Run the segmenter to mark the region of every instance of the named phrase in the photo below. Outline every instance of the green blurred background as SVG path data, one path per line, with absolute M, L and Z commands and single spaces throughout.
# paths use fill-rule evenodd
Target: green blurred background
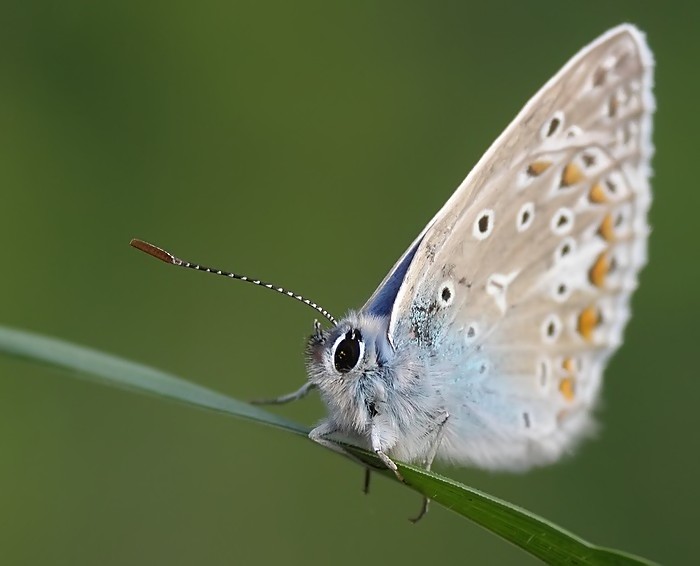
M 650 263 L 643 275 L 625 345 L 607 372 L 599 436 L 561 464 L 520 476 L 442 467 L 439 471 L 532 510 L 596 543 L 622 548 L 667 563 L 689 563 L 697 553 L 700 376 L 697 365 L 700 270 L 697 165 L 700 86 L 697 6 L 659 3 L 483 2 L 99 2 L 69 0 L 62 2 L 4 2 L 0 8 L 0 162 L 3 274 L 0 278 L 2 323 L 56 336 L 159 367 L 242 399 L 286 393 L 305 380 L 301 350 L 315 316 L 299 304 L 241 284 L 167 268 L 128 247 L 130 237 L 147 238 L 190 259 L 263 277 L 307 294 L 337 314 L 361 305 L 399 255 L 523 104 L 571 55 L 608 28 L 627 20 L 645 29 L 657 59 L 656 173 Z M 395 484 L 378 478 L 369 497 L 361 495 L 361 470 L 298 437 L 171 403 L 81 382 L 45 368 L 0 358 L 0 561 L 4 564 L 131 564 L 336 563 L 533 563 L 524 553 L 438 506 L 418 527 L 405 520 L 418 509 L 419 497 Z M 278 411 L 309 426 L 324 414 L 317 398 Z

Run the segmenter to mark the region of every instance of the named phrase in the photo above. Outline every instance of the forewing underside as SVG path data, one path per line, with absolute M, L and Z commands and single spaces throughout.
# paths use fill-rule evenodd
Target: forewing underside
M 620 343 L 629 314 L 629 300 L 637 282 L 637 274 L 646 261 L 647 213 L 650 202 L 651 115 L 654 107 L 651 91 L 653 61 L 640 32 L 631 26 L 618 26 L 584 49 L 539 91 L 489 150 L 421 235 L 416 252 L 394 302 L 388 335 L 395 347 L 410 341 L 435 355 L 458 349 L 468 368 L 480 367 L 474 360 L 484 359 L 483 386 L 532 399 L 533 414 L 518 416 L 517 425 L 542 434 L 554 431 L 566 417 L 594 404 L 604 364 Z

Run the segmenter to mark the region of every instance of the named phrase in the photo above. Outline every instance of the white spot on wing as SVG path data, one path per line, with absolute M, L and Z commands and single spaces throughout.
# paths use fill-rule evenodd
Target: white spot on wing
M 486 292 L 493 297 L 501 313 L 505 313 L 507 306 L 506 296 L 508 287 L 517 276 L 520 271 L 514 271 L 507 275 L 498 273 L 492 274 L 489 278 L 486 284 Z

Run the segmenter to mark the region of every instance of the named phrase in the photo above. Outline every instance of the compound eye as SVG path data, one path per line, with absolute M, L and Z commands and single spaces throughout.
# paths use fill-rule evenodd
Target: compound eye
M 347 373 L 356 367 L 364 353 L 364 344 L 360 330 L 352 329 L 337 339 L 333 347 L 333 357 L 336 370 L 340 373 Z

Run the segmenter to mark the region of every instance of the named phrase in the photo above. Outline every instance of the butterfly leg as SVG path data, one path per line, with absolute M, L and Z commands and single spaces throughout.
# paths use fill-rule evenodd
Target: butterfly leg
M 365 495 L 369 494 L 370 483 L 371 477 L 371 473 L 370 468 L 365 468 L 364 480 L 363 487 L 363 492 Z
M 429 472 L 440 445 L 444 434 L 444 426 L 449 417 L 449 413 L 446 410 L 439 418 L 437 426 L 438 428 L 429 452 L 423 462 L 424 468 Z M 421 508 L 418 515 L 415 517 L 408 520 L 415 524 L 428 512 L 430 501 L 429 497 L 424 497 Z
M 380 435 L 378 429 L 375 425 L 373 420 L 371 428 L 370 439 L 371 437 L 371 447 L 377 456 L 387 468 L 394 472 L 397 479 L 403 483 L 405 483 L 404 479 L 395 463 L 382 449 Z
M 298 400 L 306 396 L 310 391 L 316 387 L 312 382 L 307 382 L 297 390 L 288 394 L 283 395 L 279 397 L 270 399 L 266 399 L 252 400 L 251 403 L 256 405 L 273 404 L 283 404 Z
M 366 489 L 368 489 L 368 483 L 369 469 L 366 463 L 352 454 L 339 444 L 325 437 L 340 432 L 335 426 L 328 422 L 323 422 L 309 433 L 309 438 L 313 441 L 331 450 L 348 458 L 367 469 L 365 483 Z

